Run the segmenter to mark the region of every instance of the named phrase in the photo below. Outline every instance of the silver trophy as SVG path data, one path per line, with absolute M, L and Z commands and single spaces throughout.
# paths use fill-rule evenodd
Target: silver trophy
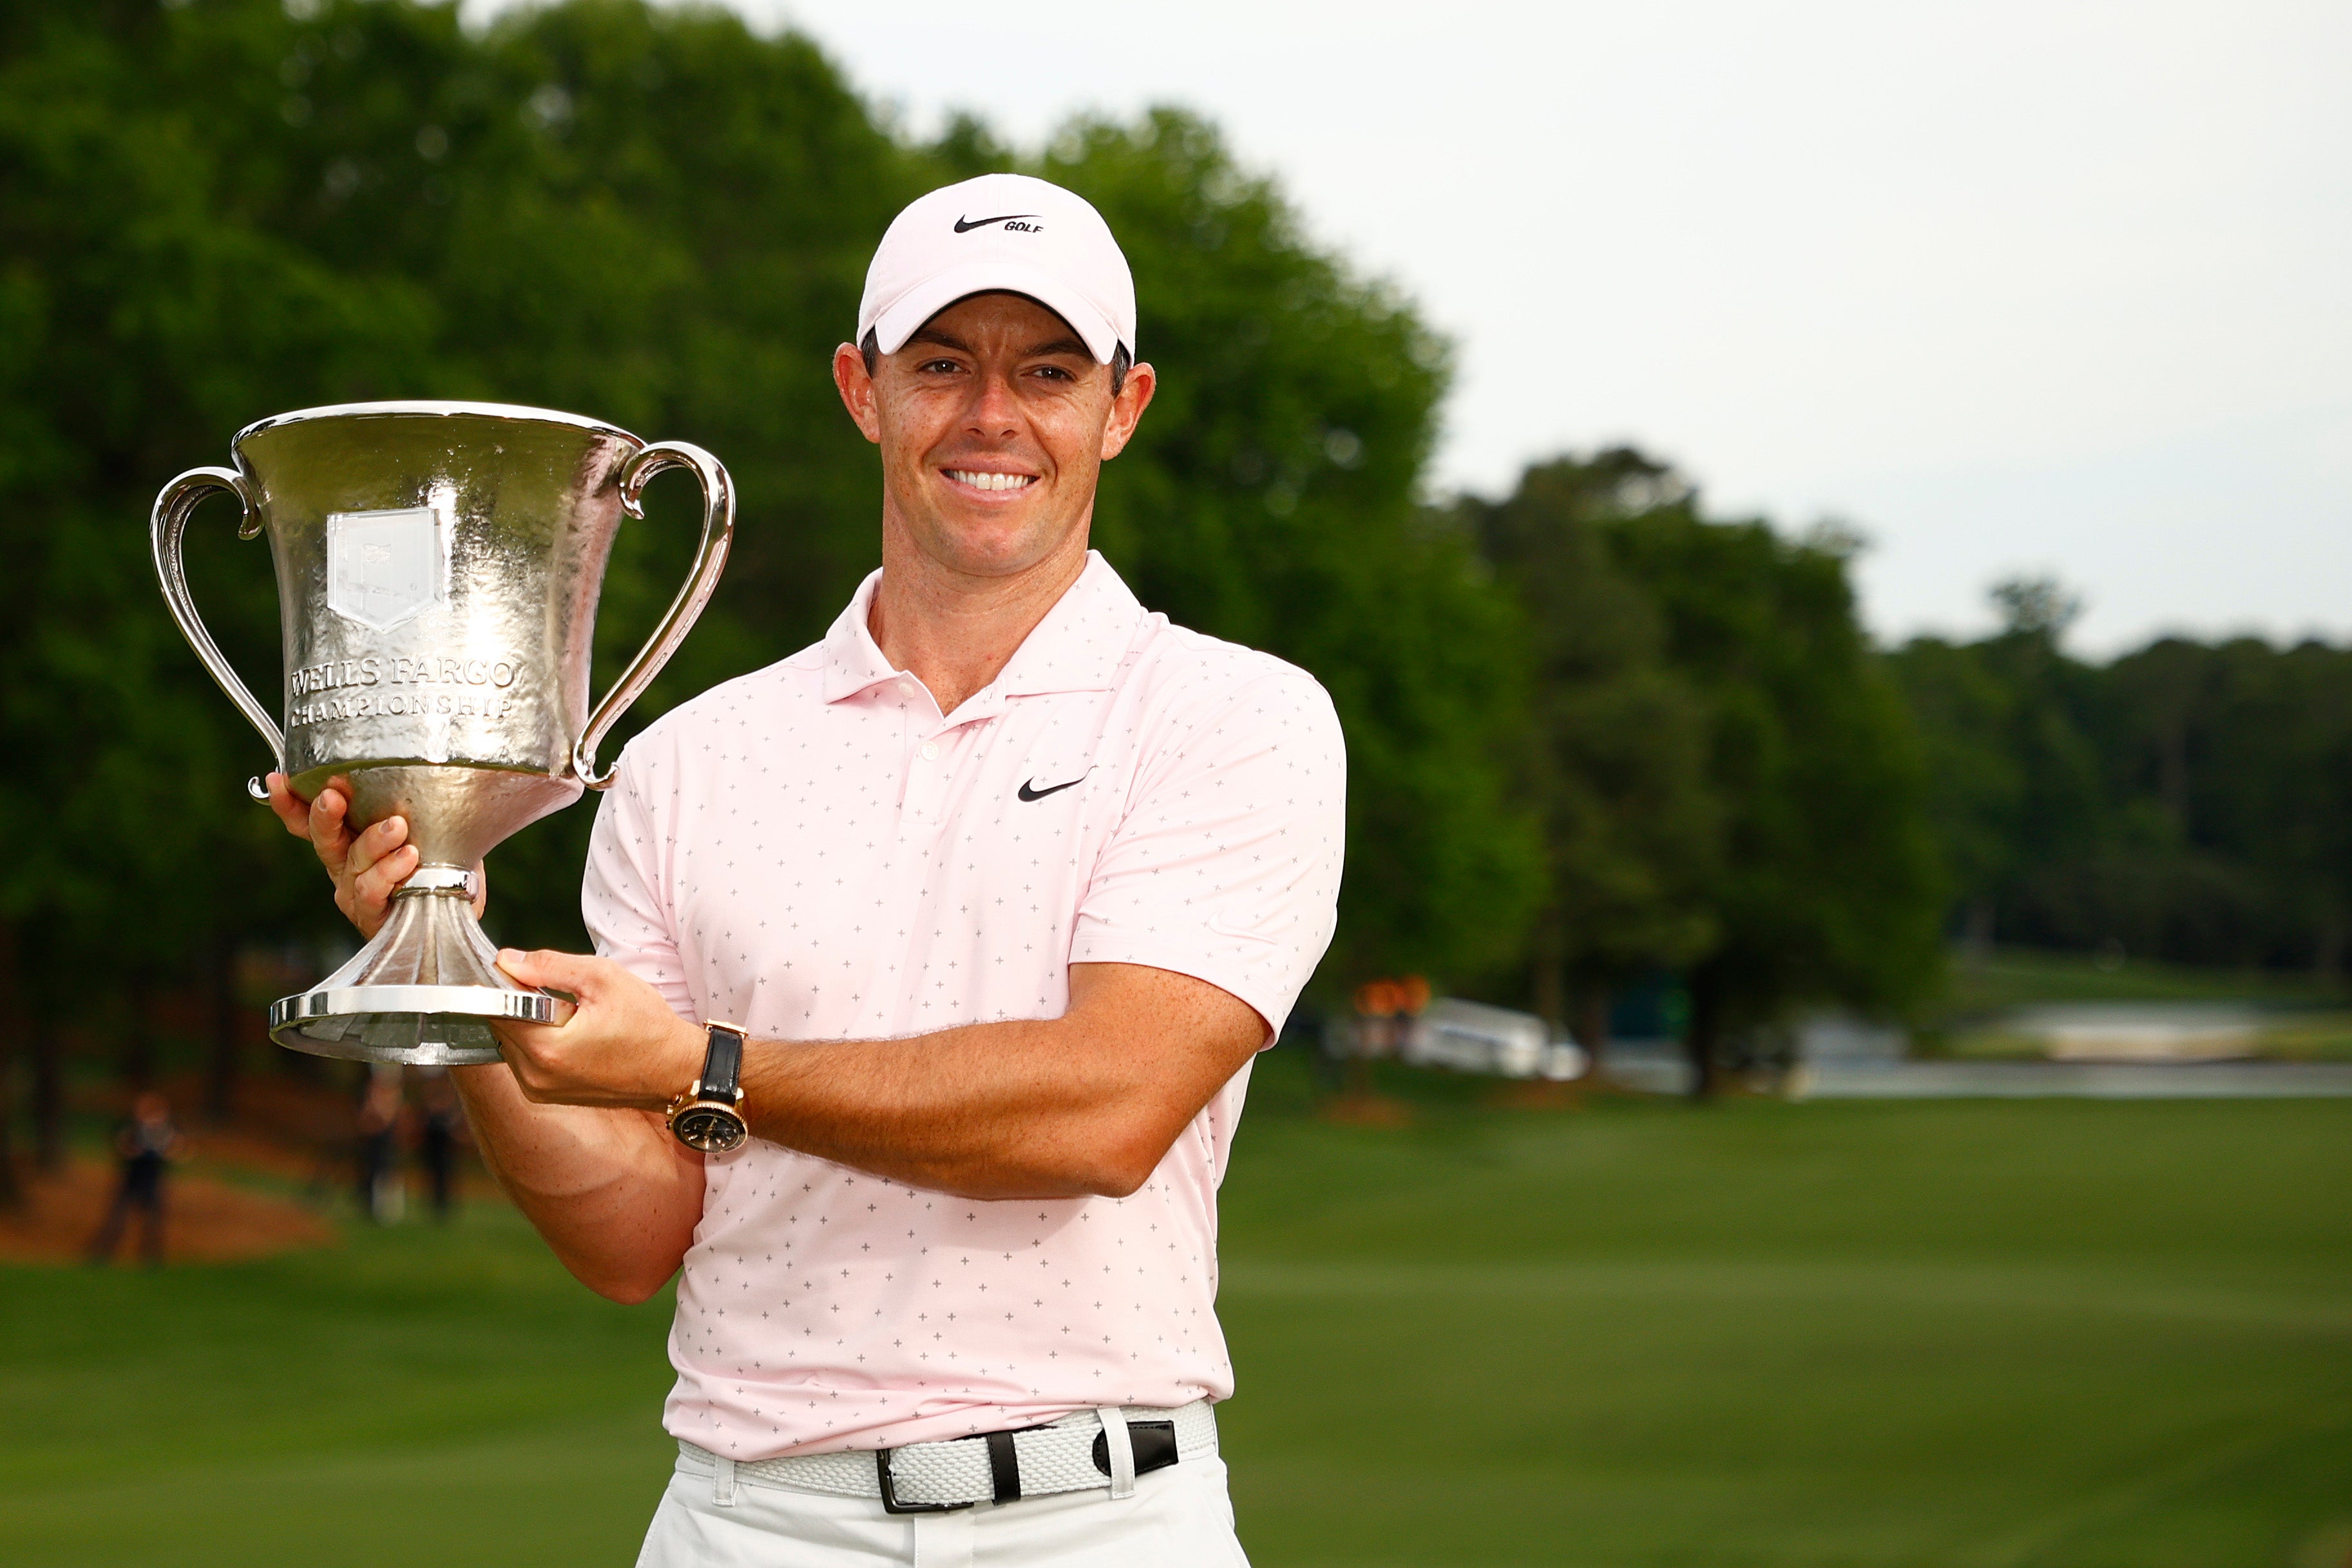
M 169 610 L 208 670 L 269 744 L 297 794 L 311 799 L 334 776 L 349 777 L 353 832 L 395 814 L 405 818 L 422 864 L 394 895 L 383 930 L 350 962 L 310 990 L 273 1004 L 269 1032 L 280 1045 L 321 1056 L 418 1064 L 478 1065 L 499 1059 L 488 1019 L 556 1021 L 557 998 L 506 978 L 472 910 L 486 852 L 521 827 L 612 781 L 595 766 L 598 743 L 678 647 L 712 592 L 731 542 L 734 501 L 729 474 L 712 455 L 684 442 L 646 443 L 615 427 L 566 414 L 501 405 L 418 402 L 348 405 L 289 413 L 248 426 L 233 441 L 235 468 L 194 468 L 163 487 L 151 519 L 155 562 Z M 182 533 L 198 501 L 215 490 L 236 495 L 245 508 L 240 537 L 268 534 L 280 597 L 285 671 L 284 729 L 245 687 L 196 615 L 182 564 Z M 670 468 L 692 468 L 703 486 L 704 522 L 693 569 L 653 635 L 602 701 L 590 706 L 593 618 L 612 542 L 623 515 L 638 518 L 645 484 Z

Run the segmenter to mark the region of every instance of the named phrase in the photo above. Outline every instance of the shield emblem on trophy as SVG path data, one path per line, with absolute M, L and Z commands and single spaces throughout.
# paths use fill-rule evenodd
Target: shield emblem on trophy
M 447 544 L 439 514 L 430 507 L 333 514 L 327 519 L 328 603 L 332 610 L 373 630 L 386 630 L 445 601 Z

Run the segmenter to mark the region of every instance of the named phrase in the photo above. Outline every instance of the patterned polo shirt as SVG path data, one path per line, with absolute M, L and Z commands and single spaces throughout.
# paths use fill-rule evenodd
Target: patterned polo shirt
M 596 820 L 583 900 L 596 949 L 655 984 L 683 1016 L 740 1021 L 757 1037 L 803 1040 L 907 1037 L 967 1023 L 1060 1016 L 1071 963 L 1117 961 L 1196 975 L 1249 1004 L 1274 1035 L 1330 941 L 1342 859 L 1345 758 L 1337 716 L 1315 679 L 1272 657 L 1187 631 L 1144 609 L 1099 554 L 986 687 L 943 717 L 922 683 L 891 667 L 867 630 L 875 573 L 818 645 L 673 710 L 630 744 Z M 684 1263 L 669 1349 L 678 1377 L 666 1411 L 670 1433 L 737 1460 L 937 1439 L 1029 1425 L 1099 1404 L 1168 1405 L 1230 1394 L 1234 1377 L 1214 1310 L 1216 1198 L 1249 1073 L 1244 1068 L 1181 1133 L 1141 1190 L 1126 1198 L 979 1201 L 905 1185 L 763 1142 L 708 1160 L 704 1214 Z

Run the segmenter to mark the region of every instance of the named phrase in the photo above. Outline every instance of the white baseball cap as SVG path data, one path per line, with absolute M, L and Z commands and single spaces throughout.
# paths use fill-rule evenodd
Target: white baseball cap
M 976 293 L 1001 290 L 1026 295 L 1060 315 L 1078 333 L 1097 363 L 1108 363 L 1118 345 L 1135 354 L 1136 307 L 1131 272 L 1105 220 L 1092 205 L 1073 192 L 1028 175 L 993 173 L 936 190 L 909 204 L 888 226 L 869 267 L 857 321 L 857 342 L 872 331 L 880 353 L 895 353 L 921 324 L 955 301 Z

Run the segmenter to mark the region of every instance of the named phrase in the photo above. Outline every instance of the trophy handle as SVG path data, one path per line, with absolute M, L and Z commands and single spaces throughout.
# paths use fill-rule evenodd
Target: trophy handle
M 259 512 L 243 478 L 232 469 L 197 467 L 175 478 L 161 490 L 150 519 L 152 552 L 164 598 L 173 617 L 205 667 L 237 708 L 268 742 L 279 772 L 286 768 L 284 734 L 223 655 L 195 610 L 184 574 L 181 542 L 185 526 L 198 502 L 215 490 L 236 496 L 244 510 L 238 537 L 250 540 L 262 529 Z M 248 778 L 247 792 L 257 800 L 267 801 L 269 795 L 258 778 Z
M 614 782 L 614 767 L 597 772 L 595 752 L 604 736 L 663 668 L 690 629 L 711 595 L 731 544 L 735 506 L 730 477 L 721 463 L 703 448 L 685 442 L 659 442 L 646 447 L 625 464 L 619 478 L 623 505 L 629 517 L 642 519 L 641 494 L 649 479 L 675 467 L 693 469 L 700 482 L 704 499 L 704 521 L 697 554 L 688 576 L 653 634 L 592 715 L 572 752 L 572 769 L 589 789 L 604 790 Z

